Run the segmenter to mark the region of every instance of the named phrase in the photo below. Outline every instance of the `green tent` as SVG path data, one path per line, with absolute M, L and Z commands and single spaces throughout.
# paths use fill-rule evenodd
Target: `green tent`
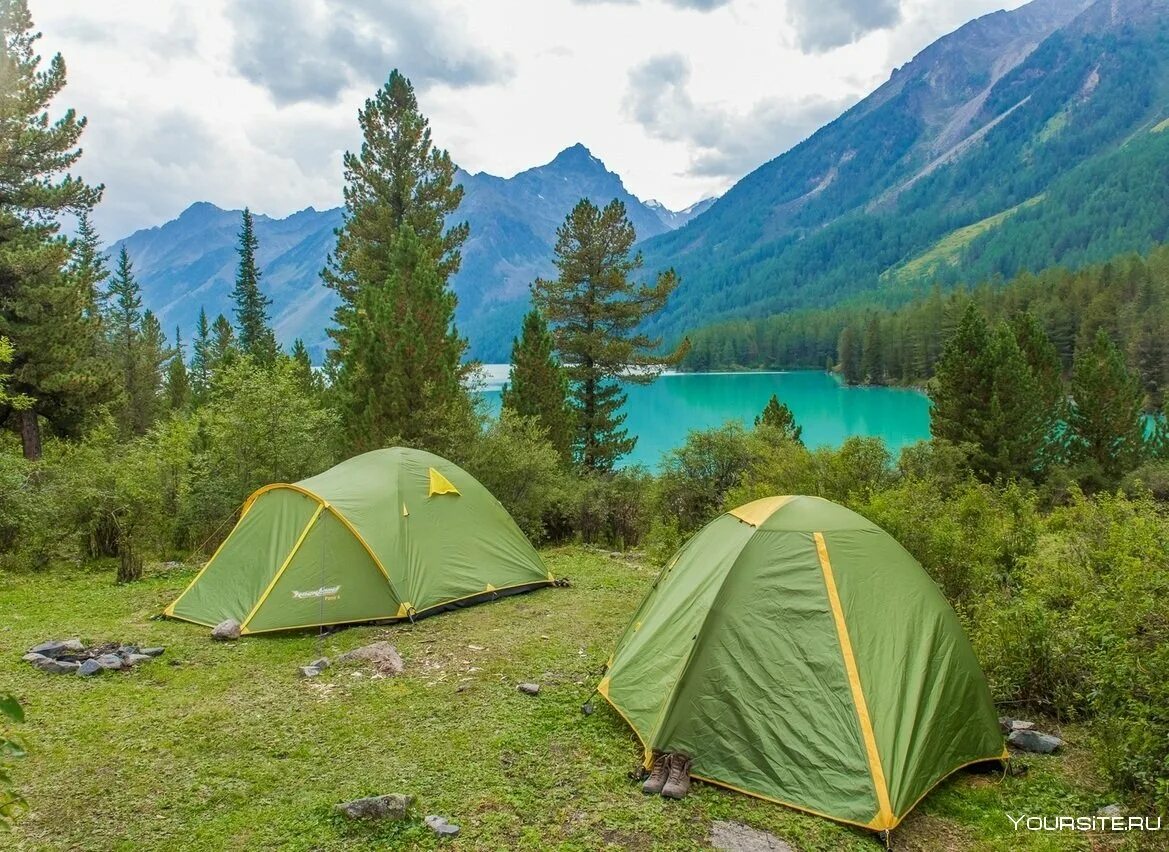
M 551 584 L 554 578 L 506 510 L 475 478 L 447 460 L 419 450 L 393 448 L 364 453 L 300 483 L 267 485 L 250 496 L 234 529 L 184 593 L 164 611 L 166 615 L 208 626 L 236 618 L 245 634 L 366 621 L 399 619 Z
M 881 831 L 892 829 L 932 787 L 963 765 L 1007 756 L 987 684 L 957 617 L 927 573 L 891 536 L 858 514 L 821 498 L 796 496 L 762 499 L 723 515 L 695 535 L 668 563 L 621 637 L 598 690 L 635 731 L 643 745 L 648 768 L 653 750 L 686 752 L 693 757 L 692 777 L 839 821 Z

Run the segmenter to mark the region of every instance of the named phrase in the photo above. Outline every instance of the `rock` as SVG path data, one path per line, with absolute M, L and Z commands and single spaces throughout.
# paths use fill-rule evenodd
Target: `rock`
M 104 654 L 93 659 L 97 664 L 108 670 L 120 670 L 124 665 L 123 660 L 117 654 Z
M 1034 722 L 1030 721 L 1013 719 L 1009 717 L 999 717 L 999 723 L 1002 733 L 1008 734 L 1016 730 L 1033 730 L 1035 726 Z
M 100 665 L 97 660 L 87 660 L 80 664 L 77 672 L 80 676 L 87 677 L 98 675 L 104 672 L 106 669 Z
M 540 690 L 539 684 L 533 683 L 521 683 L 517 685 L 517 690 L 524 694 L 533 695 L 537 695 Z
M 216 626 L 213 630 L 211 635 L 214 640 L 225 641 L 232 641 L 237 640 L 240 636 L 241 625 L 236 619 L 227 619 Z
M 151 647 L 147 648 L 141 648 L 141 654 L 151 657 L 156 657 L 160 656 L 164 653 L 165 649 L 164 647 Z
M 319 670 L 324 670 L 330 666 L 330 660 L 326 657 L 316 659 L 308 665 Z
M 133 645 L 120 645 L 116 652 L 119 656 L 126 657 L 130 656 L 132 654 L 136 654 L 140 653 L 139 648 Z
M 401 794 L 389 794 L 381 796 L 369 797 L 335 805 L 335 810 L 350 819 L 361 820 L 380 820 L 385 819 L 400 820 L 407 817 L 409 808 L 414 800 L 413 796 Z
M 1050 754 L 1063 745 L 1063 741 L 1057 737 L 1029 729 L 1013 730 L 1007 738 L 1008 744 L 1020 750 L 1045 754 Z
M 125 665 L 130 666 L 138 665 L 138 664 L 151 661 L 155 658 L 147 654 L 136 653 L 132 653 L 123 658 Z
M 723 820 L 717 820 L 712 823 L 709 841 L 713 848 L 727 852 L 794 852 L 793 847 L 783 840 L 767 832 L 756 829 L 739 822 Z
M 55 640 L 46 642 L 29 649 L 29 653 L 37 653 L 49 657 L 55 658 L 63 654 L 80 652 L 86 650 L 83 644 L 78 638 L 63 640 Z
M 54 674 L 69 674 L 77 672 L 81 664 L 76 662 L 49 658 L 42 658 L 42 661 L 33 664 L 41 671 Z
M 1096 811 L 1096 815 L 1102 817 L 1113 818 L 1124 817 L 1124 812 L 1119 804 L 1113 803 L 1100 808 Z
M 301 677 L 308 678 L 319 676 L 322 672 L 319 668 L 309 665 L 311 666 L 304 666 L 298 667 L 298 671 Z
M 336 662 L 339 666 L 348 663 L 368 663 L 379 673 L 385 675 L 398 675 L 404 670 L 404 662 L 394 646 L 390 642 L 380 641 L 348 652 L 337 658 Z
M 590 716 L 594 713 L 594 708 L 593 703 L 589 702 L 582 705 L 581 712 L 586 716 Z
M 23 661 L 36 665 L 39 661 L 52 659 L 51 658 L 43 654 L 35 652 L 30 652 L 23 655 L 22 660 Z
M 426 824 L 434 833 L 440 837 L 450 836 L 451 837 L 455 836 L 460 832 L 460 827 L 450 823 L 443 817 L 435 815 L 427 815 L 424 820 Z

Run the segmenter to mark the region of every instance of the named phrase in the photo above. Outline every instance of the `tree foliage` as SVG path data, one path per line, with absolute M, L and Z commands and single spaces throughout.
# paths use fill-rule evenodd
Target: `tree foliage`
M 546 323 L 537 309 L 533 309 L 524 318 L 521 336 L 513 341 L 509 382 L 504 385 L 501 394 L 502 407 L 522 416 L 534 418 L 546 431 L 549 440 L 563 460 L 570 461 L 572 457 L 572 443 L 574 435 L 573 413 L 568 401 L 568 383 L 566 373 L 556 357 L 554 341 Z

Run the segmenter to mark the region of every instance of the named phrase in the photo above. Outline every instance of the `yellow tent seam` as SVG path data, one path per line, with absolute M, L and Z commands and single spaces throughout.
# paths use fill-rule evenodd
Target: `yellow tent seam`
M 293 546 L 288 554 L 259 599 L 245 618 L 241 625 L 241 634 L 245 634 L 249 623 L 263 605 L 283 574 L 290 564 L 326 506 L 325 502 L 321 501 L 313 514 L 296 540 Z
M 858 717 L 878 805 L 878 814 L 868 827 L 880 830 L 890 829 L 896 822 L 889 800 L 888 789 L 858 669 L 836 585 L 824 537 L 821 532 L 814 532 L 813 536 L 842 653 L 853 700 Z
M 629 726 L 643 747 L 643 764 L 646 769 L 652 768 L 652 749 L 632 722 L 610 696 L 609 692 L 610 682 L 610 676 L 605 676 L 597 686 L 597 691 Z
M 757 528 L 765 522 L 777 511 L 793 499 L 792 496 L 778 496 L 760 499 L 731 510 L 727 513 L 746 523 Z
M 169 617 L 174 617 L 175 608 L 185 595 L 194 587 L 218 556 L 246 516 L 251 507 L 254 497 L 250 497 L 245 502 L 239 519 L 228 534 L 216 549 L 210 558 L 198 572 L 181 594 L 164 609 L 163 614 Z

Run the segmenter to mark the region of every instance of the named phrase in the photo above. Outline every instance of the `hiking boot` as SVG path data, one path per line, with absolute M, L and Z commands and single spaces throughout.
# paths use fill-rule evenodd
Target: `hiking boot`
M 660 794 L 666 782 L 669 771 L 669 755 L 654 750 L 651 772 L 643 784 L 642 789 L 643 793 L 650 795 Z
M 669 755 L 667 759 L 668 773 L 666 782 L 661 789 L 661 795 L 668 798 L 681 799 L 687 794 L 690 788 L 690 771 L 692 760 L 688 755 L 679 752 Z

